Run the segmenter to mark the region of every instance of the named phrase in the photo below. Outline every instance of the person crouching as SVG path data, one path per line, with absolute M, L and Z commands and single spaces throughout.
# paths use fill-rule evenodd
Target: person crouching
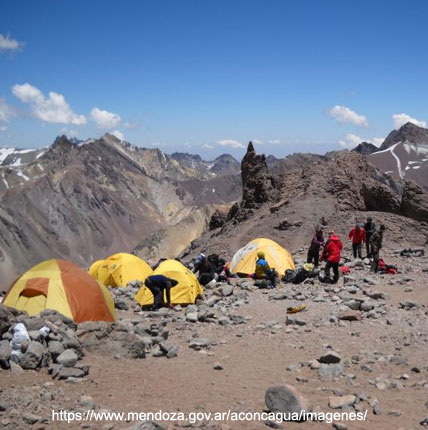
M 144 283 L 146 287 L 150 290 L 154 298 L 154 302 L 151 310 L 155 311 L 164 306 L 171 307 L 171 303 L 170 292 L 171 288 L 172 288 L 178 284 L 178 281 L 169 278 L 163 275 L 152 275 L 147 278 Z M 164 293 L 165 292 L 166 302 L 165 304 Z

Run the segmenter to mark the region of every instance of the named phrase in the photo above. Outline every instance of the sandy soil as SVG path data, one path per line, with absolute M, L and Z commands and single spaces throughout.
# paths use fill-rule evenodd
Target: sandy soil
M 348 429 L 417 429 L 421 420 L 427 416 L 428 367 L 427 363 L 428 341 L 428 326 L 425 310 L 428 305 L 428 297 L 425 280 L 426 273 L 422 272 L 424 260 L 411 273 L 377 276 L 379 283 L 373 290 L 389 293 L 386 302 L 387 315 L 375 320 L 365 319 L 355 322 L 328 323 L 329 315 L 340 306 L 330 300 L 334 293 L 328 293 L 326 301 L 319 303 L 307 300 L 307 310 L 295 316 L 307 322 L 306 326 L 285 326 L 286 309 L 292 302 L 288 300 L 269 300 L 270 293 L 261 290 L 249 293 L 247 303 L 236 309 L 235 314 L 250 318 L 246 324 L 225 327 L 206 323 L 187 324 L 168 323 L 171 341 L 179 347 L 178 357 L 170 359 L 149 356 L 145 359 L 116 358 L 95 353 L 88 353 L 82 362 L 91 366 L 90 375 L 81 383 L 54 381 L 55 387 L 51 391 L 62 390 L 64 397 L 55 401 L 65 408 L 77 408 L 80 395 L 90 395 L 98 408 L 121 412 L 162 411 L 204 412 L 231 411 L 261 411 L 265 409 L 264 397 L 266 389 L 271 385 L 292 384 L 310 401 L 315 410 L 332 412 L 328 405 L 330 395 L 367 393 L 371 399 L 378 398 L 382 414 L 374 415 L 372 407 L 365 400 L 356 405 L 358 410 L 368 410 L 366 422 L 347 422 Z M 351 363 L 345 374 L 355 376 L 321 380 L 316 371 L 307 366 L 298 366 L 320 357 L 330 347 Z M 40 385 L 52 379 L 43 369 L 39 372 L 28 371 L 18 376 L 8 372 L 1 372 L 0 388 L 6 390 Z M 35 428 L 128 428 L 130 423 L 49 423 Z M 192 428 L 253 429 L 267 428 L 264 422 L 224 422 L 208 428 L 199 423 Z M 211 339 L 213 346 L 208 350 L 198 352 L 188 347 L 188 340 L 195 335 Z M 319 429 L 332 428 L 329 424 L 318 422 L 282 424 L 283 428 L 308 428 Z M 377 377 L 400 383 L 398 388 L 377 388 L 374 384 Z M 420 304 L 418 308 L 410 310 L 400 309 L 399 303 L 404 300 L 413 300 Z M 388 355 L 407 359 L 407 364 L 394 364 L 388 360 Z M 131 312 L 120 311 L 120 317 L 139 317 Z M 308 288 L 318 294 L 323 287 L 317 284 Z M 214 370 L 214 363 L 221 363 L 223 370 Z M 363 364 L 371 367 L 371 373 L 362 369 Z M 281 284 L 279 290 L 286 290 L 290 285 Z M 266 328 L 257 327 L 261 322 L 272 327 Z M 296 370 L 287 370 L 289 365 L 298 365 Z M 414 281 L 404 282 L 405 276 L 411 276 Z M 414 291 L 404 292 L 410 284 Z M 168 428 L 175 428 L 172 424 L 162 423 Z M 413 367 L 419 368 L 420 373 L 412 372 Z

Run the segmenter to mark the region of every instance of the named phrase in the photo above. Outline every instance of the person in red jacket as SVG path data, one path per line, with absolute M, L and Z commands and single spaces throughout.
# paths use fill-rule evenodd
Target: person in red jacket
M 361 227 L 359 223 L 357 223 L 354 228 L 350 231 L 349 236 L 349 240 L 352 240 L 352 245 L 354 258 L 362 258 L 362 244 L 366 242 L 366 234 L 364 228 Z
M 341 256 L 341 252 L 343 245 L 338 236 L 332 233 L 327 242 L 322 255 L 321 260 L 324 260 L 324 256 L 328 259 L 325 268 L 325 273 L 326 281 L 334 284 L 338 282 L 339 276 L 339 264 Z M 332 281 L 330 279 L 330 269 L 333 269 L 334 276 Z

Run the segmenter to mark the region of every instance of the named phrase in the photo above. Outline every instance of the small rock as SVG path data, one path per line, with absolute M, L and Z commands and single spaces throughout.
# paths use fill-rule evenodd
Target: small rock
M 329 399 L 329 404 L 330 408 L 335 409 L 341 408 L 347 406 L 353 406 L 357 400 L 356 396 L 352 395 L 347 395 L 343 396 L 330 396 Z
M 418 306 L 418 304 L 417 303 L 413 301 L 408 300 L 406 301 L 400 302 L 400 306 L 404 309 L 408 310 L 414 308 Z
M 338 316 L 339 320 L 352 321 L 360 321 L 361 319 L 361 315 L 359 312 L 355 311 L 344 311 L 346 312 L 341 312 Z
M 338 363 L 341 361 L 341 357 L 338 353 L 333 351 L 329 351 L 320 357 L 318 360 L 321 363 L 331 364 Z
M 382 413 L 382 406 L 381 408 L 380 404 L 376 404 L 373 408 L 373 413 L 376 415 L 381 415 Z
M 205 338 L 193 338 L 190 343 L 189 346 L 191 348 L 197 350 L 199 350 L 203 348 L 208 348 L 211 344 L 210 340 Z
M 60 364 L 65 367 L 74 367 L 76 364 L 78 360 L 78 356 L 77 355 L 73 349 L 67 349 L 64 351 L 58 356 L 56 361 Z
M 218 370 L 223 370 L 224 367 L 219 363 L 217 362 L 218 363 L 214 363 L 213 369 Z
M 8 410 L 10 407 L 9 403 L 3 400 L 1 400 L 0 403 L 0 412 L 4 412 Z
M 333 429 L 338 430 L 348 430 L 348 428 L 345 424 L 337 423 L 333 423 L 332 425 Z
M 186 320 L 190 322 L 196 323 L 198 320 L 198 312 L 191 312 L 186 314 Z
M 123 310 L 127 311 L 129 308 L 127 302 L 123 300 L 118 300 L 116 301 L 115 302 L 115 308 L 119 310 Z
M 85 374 L 84 370 L 74 367 L 61 367 L 58 373 L 57 377 L 59 380 L 71 378 L 81 378 L 85 376 Z
M 35 424 L 36 422 L 41 420 L 41 417 L 34 414 L 28 412 L 24 412 L 22 415 L 22 418 L 25 423 L 30 424 Z
M 81 407 L 88 410 L 92 410 L 95 409 L 95 403 L 92 397 L 84 395 L 82 395 L 79 400 L 79 403 Z
M 225 284 L 227 285 L 222 286 L 221 289 L 222 296 L 227 297 L 232 295 L 234 290 L 234 287 L 231 285 Z

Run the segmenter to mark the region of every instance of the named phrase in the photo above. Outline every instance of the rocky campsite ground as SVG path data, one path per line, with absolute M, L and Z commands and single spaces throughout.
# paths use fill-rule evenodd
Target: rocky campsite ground
M 427 317 L 428 297 L 426 285 L 428 262 L 422 252 L 402 256 L 391 248 L 383 254 L 387 263 L 398 265 L 399 273 L 392 275 L 373 274 L 362 260 L 350 261 L 351 273 L 335 285 L 321 284 L 316 277 L 297 285 L 281 283 L 275 290 L 260 290 L 250 279 L 236 279 L 207 290 L 195 306 L 155 312 L 142 311 L 132 298 L 137 287 L 113 290 L 118 318 L 116 323 L 84 323 L 77 325 L 53 312 L 48 312 L 39 318 L 9 313 L 5 307 L 0 307 L 0 316 L 3 338 L 0 344 L 0 362 L 4 368 L 10 363 L 11 369 L 0 371 L 0 425 L 6 429 L 161 429 L 195 428 L 210 429 L 306 428 L 377 429 L 419 429 L 428 415 L 427 393 L 428 389 L 428 330 Z M 299 423 L 245 422 L 215 422 L 201 421 L 194 424 L 165 422 L 52 422 L 52 410 L 129 412 L 156 411 L 208 412 L 245 411 L 261 412 L 266 409 L 265 392 L 270 386 L 292 385 L 298 391 L 297 402 L 308 401 L 314 411 L 330 412 L 345 411 L 367 411 L 366 421 L 328 423 L 311 421 Z M 8 361 L 6 357 L 12 323 L 23 321 L 34 340 L 26 347 L 24 367 Z M 287 306 L 305 302 L 307 310 L 287 316 Z M 47 338 L 42 339 L 36 330 L 46 324 L 51 330 Z M 302 248 L 293 257 L 302 264 L 306 250 Z

